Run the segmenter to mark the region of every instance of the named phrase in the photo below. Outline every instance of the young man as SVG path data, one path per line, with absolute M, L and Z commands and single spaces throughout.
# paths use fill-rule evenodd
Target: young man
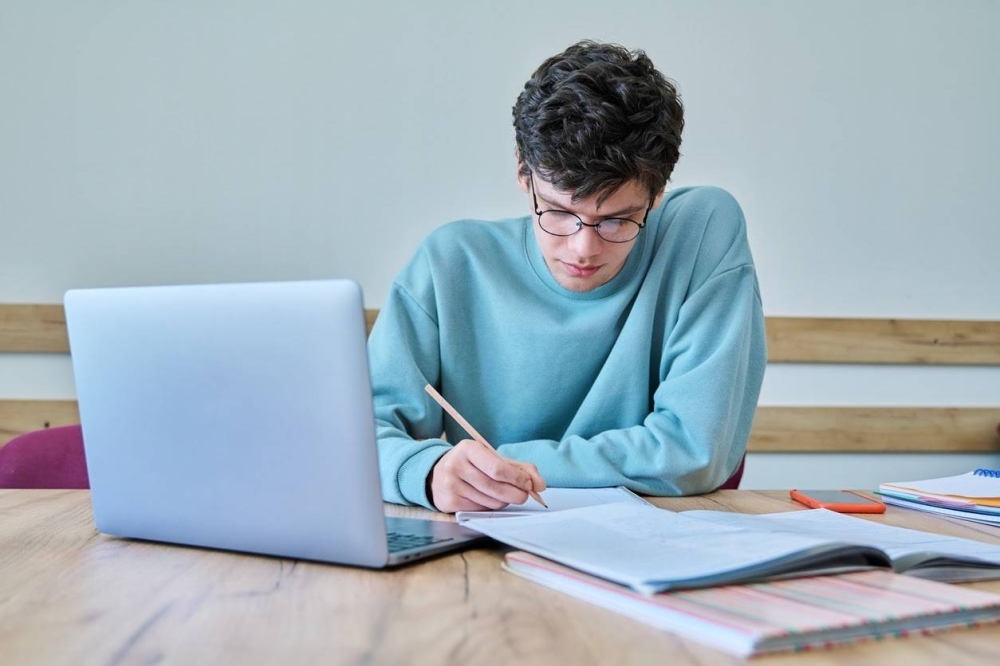
M 446 511 L 492 509 L 525 501 L 528 491 L 547 487 L 598 487 L 622 485 L 643 494 L 680 495 L 708 492 L 723 484 L 742 462 L 766 362 L 764 322 L 757 282 L 740 207 L 730 195 L 716 188 L 686 188 L 663 193 L 679 154 L 684 111 L 675 89 L 642 52 L 585 41 L 544 62 L 527 83 L 514 108 L 519 184 L 524 193 L 528 216 L 495 222 L 461 221 L 439 228 L 427 238 L 392 286 L 369 341 L 384 499 Z M 497 450 L 475 443 L 423 390 L 432 384 Z

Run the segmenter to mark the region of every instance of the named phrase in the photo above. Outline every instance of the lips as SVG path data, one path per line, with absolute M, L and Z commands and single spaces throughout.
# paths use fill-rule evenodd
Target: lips
M 592 266 L 594 265 L 583 266 L 562 262 L 566 271 L 570 276 L 580 278 L 585 278 L 593 276 L 600 268 L 600 266 Z

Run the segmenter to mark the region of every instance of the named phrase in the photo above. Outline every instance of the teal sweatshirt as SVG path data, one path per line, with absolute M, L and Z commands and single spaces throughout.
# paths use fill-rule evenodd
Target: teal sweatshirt
M 672 496 L 709 492 L 732 475 L 744 454 L 766 363 L 764 317 L 742 211 L 732 196 L 718 188 L 700 187 L 672 190 L 650 215 L 618 276 L 594 290 L 580 293 L 564 289 L 550 274 L 534 236 L 531 216 L 494 222 L 458 221 L 434 230 L 395 280 L 370 336 L 369 347 L 383 496 L 386 501 L 432 507 L 425 483 L 436 461 L 467 434 L 423 390 L 430 382 L 505 458 L 534 463 L 550 487 L 601 487 L 621 485 L 641 494 Z

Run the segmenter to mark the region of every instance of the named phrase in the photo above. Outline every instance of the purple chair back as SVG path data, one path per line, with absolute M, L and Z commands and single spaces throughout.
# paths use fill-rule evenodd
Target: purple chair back
M 77 425 L 59 427 L 54 427 L 23 434 L 15 438 L 0 448 L 0 488 L 43 489 L 89 489 L 89 480 L 85 460 L 81 427 Z
M 738 489 L 744 470 L 746 454 L 744 454 L 736 470 L 730 478 L 717 489 L 719 490 L 734 489 Z

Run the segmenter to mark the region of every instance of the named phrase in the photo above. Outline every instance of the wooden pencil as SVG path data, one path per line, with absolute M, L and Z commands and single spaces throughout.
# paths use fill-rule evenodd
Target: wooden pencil
M 500 455 L 474 427 L 430 384 L 426 384 L 425 390 L 474 440 L 487 447 L 492 451 Z M 540 495 L 534 490 L 527 491 L 533 499 L 544 507 L 549 508 Z

